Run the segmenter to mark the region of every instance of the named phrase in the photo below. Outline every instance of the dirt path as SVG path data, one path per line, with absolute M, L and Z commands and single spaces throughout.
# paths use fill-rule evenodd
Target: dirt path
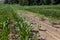
M 49 21 L 47 19 L 43 21 L 40 20 L 40 17 L 35 14 L 31 12 L 23 11 L 19 11 L 17 12 L 19 16 L 20 15 L 26 18 L 27 21 L 32 24 L 33 30 L 36 30 L 40 32 L 37 34 L 41 36 L 37 38 L 39 39 L 40 37 L 46 40 L 60 40 L 60 28 L 51 27 L 53 26 L 51 25 L 50 25 Z M 40 27 L 41 25 L 41 29 Z M 60 26 L 59 25 L 59 27 L 60 27 Z
M 15 28 L 14 20 L 13 17 L 10 21 L 10 25 L 9 23 L 10 28 L 10 32 L 8 36 L 9 36 L 8 39 L 11 40 L 16 40 L 17 38 L 17 34 Z

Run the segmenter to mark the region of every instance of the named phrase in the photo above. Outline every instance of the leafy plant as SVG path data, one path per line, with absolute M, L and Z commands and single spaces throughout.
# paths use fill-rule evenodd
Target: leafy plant
M 16 29 L 19 36 L 19 38 L 17 39 L 22 40 L 29 40 L 29 36 L 31 28 L 30 25 L 23 21 L 22 17 L 21 19 L 18 20 L 16 24 Z

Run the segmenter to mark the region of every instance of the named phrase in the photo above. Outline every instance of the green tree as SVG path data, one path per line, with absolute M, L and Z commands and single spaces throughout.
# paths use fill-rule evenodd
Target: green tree
M 51 4 L 55 4 L 55 0 L 51 0 Z

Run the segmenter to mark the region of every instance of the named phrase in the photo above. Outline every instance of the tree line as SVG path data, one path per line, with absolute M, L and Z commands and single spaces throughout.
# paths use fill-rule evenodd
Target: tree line
M 26 5 L 51 5 L 49 4 L 53 5 L 60 4 L 60 0 L 5 0 L 5 3 L 10 4 L 15 4 Z

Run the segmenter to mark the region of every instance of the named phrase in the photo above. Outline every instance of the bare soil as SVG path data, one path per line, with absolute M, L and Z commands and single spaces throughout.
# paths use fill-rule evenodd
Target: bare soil
M 10 32 L 8 36 L 9 36 L 8 39 L 11 40 L 16 40 L 17 38 L 17 34 L 15 28 L 14 20 L 13 17 L 10 21 L 9 28 L 10 26 Z

